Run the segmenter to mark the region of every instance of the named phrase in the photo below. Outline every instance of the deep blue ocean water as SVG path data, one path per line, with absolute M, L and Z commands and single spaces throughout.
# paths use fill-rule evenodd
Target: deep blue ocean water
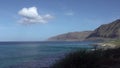
M 50 62 L 46 62 L 49 61 L 53 62 L 52 61 L 51 59 L 52 59 L 61 57 L 59 56 L 70 52 L 72 52 L 78 50 L 85 49 L 89 49 L 94 48 L 90 45 L 96 42 L 0 42 L 0 68 L 7 68 L 11 66 L 16 65 L 18 64 L 20 67 L 19 63 L 20 64 L 22 65 L 23 62 L 25 67 L 25 65 L 30 66 L 28 65 L 32 66 L 31 64 L 34 64 L 35 61 L 36 63 L 37 61 L 42 68 L 42 64 L 44 68 L 45 64 L 46 66 L 49 65 Z M 30 62 L 34 62 L 33 63 L 30 63 Z M 34 67 L 36 65 L 33 66 Z

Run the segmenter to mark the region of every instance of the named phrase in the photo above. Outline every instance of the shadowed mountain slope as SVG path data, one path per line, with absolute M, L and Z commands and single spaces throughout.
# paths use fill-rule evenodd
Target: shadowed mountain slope
M 97 38 L 105 38 L 116 39 L 120 39 L 120 19 L 117 20 L 108 24 L 106 24 L 102 25 L 93 31 L 94 32 L 90 34 L 87 38 L 87 39 L 94 38 L 94 39 Z

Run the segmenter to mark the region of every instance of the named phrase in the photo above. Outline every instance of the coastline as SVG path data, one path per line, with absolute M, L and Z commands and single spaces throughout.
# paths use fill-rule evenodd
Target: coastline
M 99 43 L 92 44 L 94 45 L 92 46 L 96 49 L 101 49 L 105 50 L 110 49 L 119 48 L 120 46 L 120 40 L 113 40 L 111 41 L 107 41 Z

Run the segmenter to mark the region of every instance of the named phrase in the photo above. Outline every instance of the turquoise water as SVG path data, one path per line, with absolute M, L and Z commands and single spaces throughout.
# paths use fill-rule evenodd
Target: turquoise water
M 20 64 L 24 62 L 29 62 L 33 60 L 35 61 L 40 60 L 45 61 L 42 59 L 46 59 L 46 58 L 48 59 L 50 57 L 57 57 L 57 55 L 59 55 L 71 52 L 72 51 L 74 51 L 82 49 L 89 49 L 93 47 L 89 44 L 95 43 L 93 42 L 1 42 L 0 45 L 0 68 L 4 68 L 8 67 L 12 65 Z

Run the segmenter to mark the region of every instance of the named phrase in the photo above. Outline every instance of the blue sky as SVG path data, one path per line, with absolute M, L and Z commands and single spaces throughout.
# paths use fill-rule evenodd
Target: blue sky
M 39 41 L 47 39 L 49 37 L 60 34 L 69 32 L 80 31 L 93 30 L 102 24 L 105 24 L 113 21 L 120 18 L 120 0 L 0 0 L 0 41 Z

